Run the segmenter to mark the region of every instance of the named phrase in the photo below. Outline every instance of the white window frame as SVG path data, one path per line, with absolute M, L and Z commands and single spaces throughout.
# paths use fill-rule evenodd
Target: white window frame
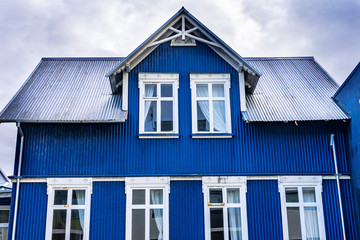
M 230 81 L 231 78 L 229 73 L 225 73 L 223 74 L 190 74 L 191 99 L 192 111 L 192 134 L 199 134 L 232 134 L 231 121 L 230 94 L 230 90 L 231 86 Z M 226 129 L 226 132 L 215 132 L 213 124 L 213 100 L 224 100 L 225 102 Z M 197 126 L 197 100 L 205 100 L 209 101 L 210 126 L 210 131 L 198 131 Z M 196 88 L 197 84 L 209 84 L 208 90 L 209 96 L 207 97 L 196 97 Z M 212 97 L 212 84 L 224 84 L 224 97 Z
M 65 239 L 70 239 L 71 217 L 71 209 L 84 209 L 84 230 L 83 240 L 89 240 L 90 214 L 91 205 L 92 183 L 92 178 L 47 178 L 47 192 L 48 196 L 47 213 L 46 235 L 45 239 L 52 239 L 53 215 L 53 210 L 67 210 L 66 220 Z M 66 190 L 70 191 L 77 190 L 85 190 L 85 205 L 76 205 L 72 206 L 71 200 L 72 194 L 68 193 L 68 197 L 67 201 L 68 205 L 54 205 L 54 194 L 55 190 Z
M 179 133 L 178 107 L 178 98 L 179 78 L 179 74 L 175 73 L 139 73 L 138 79 L 139 95 L 139 134 L 175 134 Z M 144 128 L 145 117 L 144 114 L 144 105 L 145 100 L 153 100 L 157 102 L 157 132 L 146 132 Z M 161 131 L 161 101 L 165 101 L 163 100 L 173 101 L 173 131 Z M 147 97 L 145 99 L 145 84 L 157 84 L 157 91 L 159 94 L 155 98 Z M 161 97 L 161 91 L 160 84 L 173 84 L 173 97 Z
M 126 239 L 131 240 L 132 232 L 132 209 L 145 209 L 145 240 L 149 240 L 150 229 L 149 224 L 150 224 L 149 219 L 150 209 L 163 209 L 163 240 L 169 240 L 169 204 L 170 182 L 170 177 L 126 177 L 125 180 L 126 207 Z M 150 198 L 148 197 L 151 189 L 163 189 L 163 204 L 159 206 L 150 205 Z M 145 205 L 136 206 L 132 204 L 132 189 L 145 189 Z
M 0 206 L 0 212 L 1 210 L 5 210 L 9 211 L 9 220 L 10 218 L 10 206 L 8 205 L 4 205 Z M 7 234 L 9 234 L 9 222 L 5 223 L 0 223 L 0 228 L 7 228 Z
M 300 213 L 300 218 L 302 239 L 306 239 L 306 231 L 305 224 L 304 207 L 317 207 L 317 212 L 319 231 L 320 240 L 326 240 L 325 228 L 323 208 L 322 199 L 322 176 L 280 176 L 278 179 L 280 197 L 281 201 L 282 226 L 283 228 L 283 239 L 288 240 L 289 238 L 287 211 L 286 212 L 287 207 L 299 207 Z M 299 203 L 286 203 L 286 195 L 285 188 L 298 188 Z M 315 188 L 315 193 L 316 203 L 308 203 L 303 201 L 303 193 L 302 188 L 310 187 Z
M 238 176 L 208 176 L 202 178 L 203 191 L 204 197 L 204 208 L 205 230 L 205 239 L 210 240 L 211 238 L 210 208 L 224 208 L 223 213 L 224 239 L 227 240 L 229 239 L 228 233 L 228 215 L 227 211 L 228 207 L 241 207 L 241 217 L 242 239 L 244 240 L 248 239 L 247 209 L 246 203 L 247 181 L 246 177 Z M 223 198 L 224 203 L 214 205 L 210 203 L 209 190 L 211 188 L 222 188 Z M 233 204 L 227 203 L 227 188 L 240 188 L 240 204 Z

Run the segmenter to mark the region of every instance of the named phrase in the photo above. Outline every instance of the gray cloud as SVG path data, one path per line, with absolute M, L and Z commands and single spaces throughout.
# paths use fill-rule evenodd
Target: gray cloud
M 266 0 L 228 0 L 218 1 L 214 0 L 199 2 L 190 0 L 172 1 L 161 0 L 157 1 L 103 0 L 90 1 L 40 0 L 23 1 L 17 0 L 1 0 L 0 5 L 0 108 L 3 108 L 24 82 L 41 58 L 48 56 L 126 56 L 183 6 L 234 49 L 242 56 L 314 56 L 323 67 L 341 84 L 360 59 L 360 45 L 358 41 L 360 33 L 357 29 L 360 24 L 360 2 L 355 0 L 341 2 L 333 0 Z M 16 128 L 13 124 L 0 124 L 0 166 L 8 174 L 12 173 L 15 146 Z

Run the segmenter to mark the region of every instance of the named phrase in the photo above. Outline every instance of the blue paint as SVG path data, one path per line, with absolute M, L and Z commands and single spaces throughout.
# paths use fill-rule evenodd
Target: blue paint
M 125 239 L 125 229 L 126 207 L 126 203 L 125 186 L 124 182 L 93 182 L 93 192 L 91 196 L 90 236 L 90 240 L 94 239 L 105 239 L 110 240 L 114 239 L 118 240 Z
M 274 181 L 247 181 L 247 191 L 246 195 L 247 201 L 248 230 L 249 240 L 265 239 L 269 240 L 274 239 L 282 239 L 283 234 L 282 231 L 281 208 L 280 195 L 278 189 L 278 182 L 273 180 Z
M 360 140 L 360 106 L 359 102 L 360 96 L 360 62 L 352 72 L 339 89 L 334 96 L 335 99 L 340 106 L 351 116 L 351 120 L 349 124 L 347 133 L 348 153 L 348 158 L 349 160 L 353 186 L 355 194 L 357 225 L 360 230 L 360 162 L 360 148 L 359 144 Z
M 169 199 L 169 239 L 176 240 L 184 240 L 182 239 L 193 240 L 204 239 L 204 210 L 202 188 L 202 181 L 172 181 L 171 184 Z

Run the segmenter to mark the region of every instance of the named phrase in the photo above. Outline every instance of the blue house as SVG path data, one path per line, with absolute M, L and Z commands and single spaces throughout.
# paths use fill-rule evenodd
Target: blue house
M 0 240 L 6 240 L 8 235 L 9 219 L 10 210 L 11 194 L 12 189 L 11 188 L 11 182 L 10 180 L 2 170 L 1 168 L 0 171 Z
M 357 239 L 351 181 L 345 142 L 348 116 L 331 98 L 339 87 L 312 57 L 277 58 L 243 58 L 187 11 L 182 8 L 142 44 L 125 58 L 43 58 L 23 86 L 0 114 L 0 122 L 17 122 L 18 131 L 9 235 L 9 239 L 121 239 L 144 240 L 223 239 L 227 240 L 254 239 Z
M 359 106 L 360 102 L 359 98 L 360 94 L 360 62 L 352 72 L 349 76 L 340 87 L 334 95 L 334 99 L 351 118 L 347 131 L 347 140 L 348 144 L 347 155 L 349 160 L 352 179 L 356 211 L 356 216 L 359 230 L 360 226 L 360 148 L 359 150 L 360 134 L 359 126 L 360 118 L 360 110 Z

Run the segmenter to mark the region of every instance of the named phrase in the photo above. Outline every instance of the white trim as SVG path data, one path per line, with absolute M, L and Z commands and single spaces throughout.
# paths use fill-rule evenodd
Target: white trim
M 139 134 L 175 134 L 179 133 L 179 125 L 178 102 L 179 74 L 177 73 L 139 73 L 138 79 L 139 95 Z M 145 100 L 151 100 L 156 102 L 157 106 L 157 117 L 156 115 L 157 123 L 157 132 L 146 132 L 144 128 L 145 117 L 144 115 L 145 103 L 144 105 Z M 173 131 L 161 131 L 161 101 L 173 101 Z M 157 84 L 157 96 L 152 98 L 145 98 L 145 84 Z M 172 97 L 161 97 L 161 84 L 172 84 L 172 91 L 173 89 Z M 152 135 L 151 138 L 155 138 Z
M 240 108 L 241 112 L 247 111 L 246 100 L 245 84 L 244 71 L 240 71 L 238 74 L 239 78 L 239 85 L 240 103 Z
M 167 139 L 165 138 L 171 139 L 175 139 L 180 137 L 181 136 L 175 135 L 146 135 L 148 136 L 144 135 L 146 136 L 142 135 L 139 135 L 138 138 L 141 139 Z
M 123 111 L 127 111 L 128 109 L 128 78 L 129 73 L 124 70 L 123 72 L 123 76 L 122 83 L 123 81 L 122 92 L 122 109 Z
M 149 225 L 149 214 L 150 210 L 155 208 L 159 209 L 163 209 L 163 240 L 169 240 L 169 204 L 170 182 L 170 177 L 126 177 L 125 180 L 126 207 L 126 239 L 131 240 L 132 230 L 132 209 L 145 209 L 145 240 L 149 240 L 149 232 L 150 234 Z M 132 205 L 132 189 L 145 189 L 145 205 Z M 154 206 L 155 205 L 150 205 L 150 189 L 163 189 L 163 204 Z
M 203 191 L 204 197 L 204 203 L 205 239 L 211 239 L 210 214 L 210 208 L 223 208 L 223 213 L 224 239 L 227 240 L 229 239 L 228 232 L 228 215 L 227 211 L 228 207 L 236 207 L 241 209 L 241 219 L 242 235 L 242 239 L 247 240 L 248 238 L 247 213 L 246 199 L 247 185 L 247 178 L 240 176 L 208 176 L 202 178 Z M 221 188 L 223 196 L 223 203 L 216 205 L 210 203 L 209 196 L 209 188 Z M 240 194 L 240 203 L 236 204 L 231 204 L 227 203 L 227 195 L 226 188 L 239 188 Z
M 91 203 L 92 183 L 92 178 L 47 178 L 47 190 L 48 198 L 47 211 L 46 232 L 45 239 L 51 239 L 52 234 L 53 220 L 53 214 L 54 210 L 62 209 L 67 211 L 66 218 L 66 239 L 70 239 L 71 209 L 84 209 L 84 219 L 83 240 L 89 240 L 90 216 Z M 54 192 L 59 189 L 68 190 L 67 197 L 67 205 L 54 205 Z M 79 190 L 85 190 L 85 205 L 72 205 L 72 199 L 73 190 Z
M 302 234 L 302 239 L 306 239 L 306 233 L 304 211 L 304 207 L 309 206 L 317 208 L 317 214 L 320 240 L 326 240 L 324 218 L 322 200 L 321 192 L 322 192 L 322 176 L 279 176 L 278 182 L 279 186 L 279 190 L 281 202 L 281 213 L 282 217 L 283 237 L 284 240 L 288 240 L 289 238 L 288 226 L 287 211 L 287 207 L 299 207 L 300 213 L 301 228 Z M 304 203 L 303 198 L 302 187 L 311 187 L 315 188 L 315 194 L 316 202 L 312 203 Z M 298 203 L 287 203 L 286 200 L 285 188 L 288 187 L 293 188 L 297 188 L 299 199 Z
M 209 134 L 206 134 L 202 135 L 192 135 L 192 138 L 197 139 L 202 139 L 217 138 L 232 138 L 232 135 L 222 135 L 218 134 L 214 135 Z
M 200 134 L 225 133 L 230 134 L 232 133 L 231 120 L 230 94 L 231 82 L 231 77 L 229 73 L 211 74 L 213 73 L 191 73 L 190 76 L 191 100 L 192 116 L 192 134 Z M 220 100 L 225 101 L 225 110 L 226 132 L 215 132 L 214 130 L 212 113 L 213 111 L 213 100 Z M 210 131 L 198 131 L 197 126 L 197 100 L 205 100 L 209 101 L 210 123 Z M 224 84 L 224 97 L 212 97 L 212 84 Z M 197 84 L 208 84 L 208 97 L 196 97 L 196 88 Z M 215 136 L 214 134 L 213 138 L 220 138 L 224 136 L 219 135 Z M 195 138 L 198 136 L 193 136 L 191 137 Z

